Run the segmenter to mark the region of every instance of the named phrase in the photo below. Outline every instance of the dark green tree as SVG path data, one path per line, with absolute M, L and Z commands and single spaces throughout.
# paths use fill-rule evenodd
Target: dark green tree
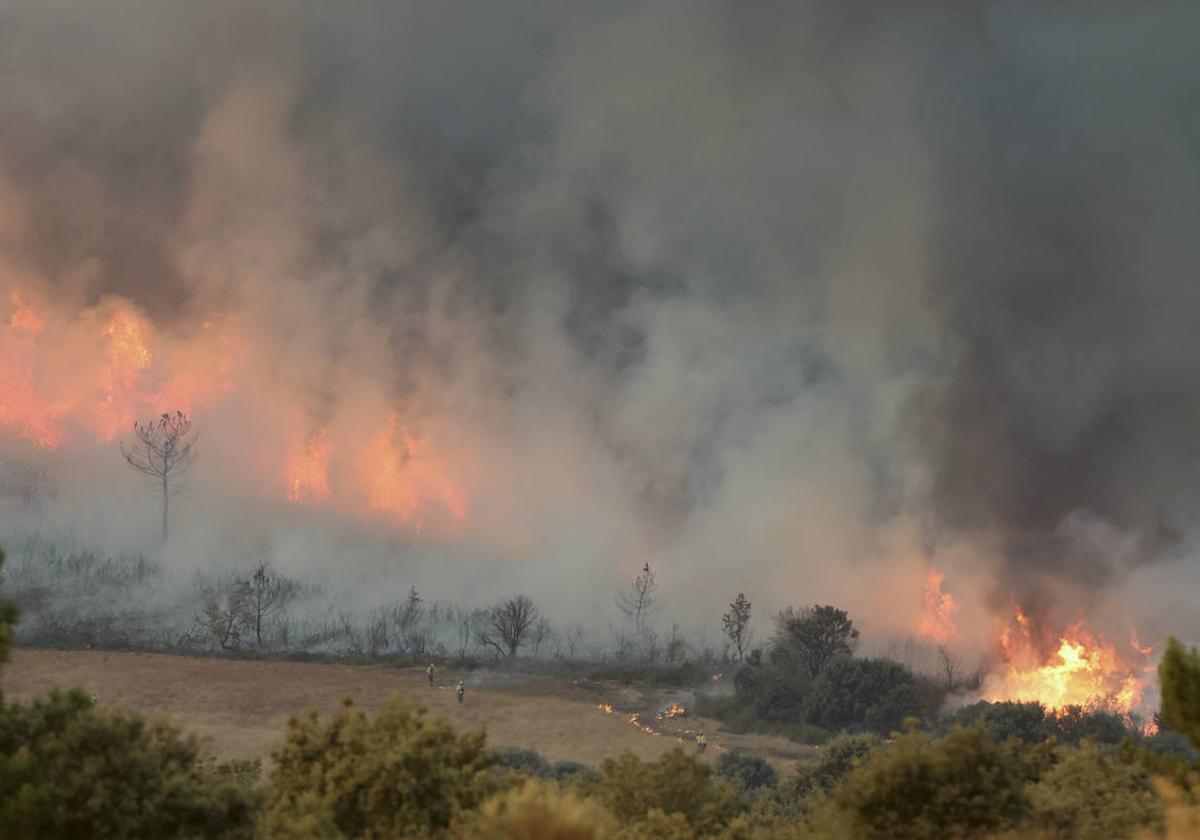
M 772 655 L 775 659 L 791 662 L 812 677 L 816 677 L 834 659 L 852 655 L 860 635 L 845 611 L 828 605 L 816 605 L 799 610 L 789 607 L 776 615 L 776 630 Z
M 814 682 L 806 702 L 809 723 L 829 729 L 864 729 L 883 735 L 901 729 L 905 719 L 921 714 L 914 674 L 902 665 L 887 659 L 840 659 L 831 662 Z
M 1158 668 L 1162 695 L 1161 720 L 1169 728 L 1187 735 L 1195 747 L 1200 748 L 1200 655 L 1194 647 L 1186 648 L 1172 636 Z

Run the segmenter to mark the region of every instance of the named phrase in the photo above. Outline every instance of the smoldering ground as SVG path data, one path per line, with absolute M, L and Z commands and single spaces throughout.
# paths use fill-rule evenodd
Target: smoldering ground
M 1090 610 L 1116 625 L 1142 621 L 1144 636 L 1196 632 L 1174 604 L 1195 574 L 1197 292 L 1197 17 L 1191 4 L 1047 6 L 1029 3 L 623 3 L 587 8 L 548 3 L 211 4 L 191 6 L 9 2 L 0 12 L 0 276 L 66 325 L 114 299 L 143 313 L 185 368 L 200 324 L 220 319 L 233 335 L 228 383 L 193 408 L 205 444 L 166 557 L 185 571 L 264 552 L 283 570 L 327 569 L 369 585 L 405 567 L 454 596 L 480 587 L 529 590 L 564 612 L 605 616 L 613 588 L 650 560 L 672 614 L 702 626 L 740 589 L 763 609 L 818 600 L 846 605 L 873 632 L 907 632 L 916 622 L 926 567 L 944 568 L 969 626 L 1014 602 L 1064 621 Z M 430 442 L 470 499 L 454 539 L 433 543 L 365 514 L 365 500 L 336 493 L 361 465 L 346 453 L 394 413 Z M 44 528 L 123 548 L 152 540 L 154 513 L 110 444 L 79 435 L 51 453 L 9 439 L 8 455 L 51 475 L 57 494 L 40 508 Z M 318 427 L 330 429 L 332 501 L 301 513 L 282 498 L 282 459 Z

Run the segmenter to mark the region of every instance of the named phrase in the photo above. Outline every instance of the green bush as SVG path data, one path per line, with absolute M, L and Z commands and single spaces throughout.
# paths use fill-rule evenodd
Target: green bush
M 1098 743 L 1116 745 L 1130 735 L 1130 730 L 1125 721 L 1120 715 L 1103 709 L 1088 710 L 1078 706 L 1067 706 L 1046 717 L 1051 732 L 1058 741 L 1068 744 L 1078 744 L 1085 739 Z
M 778 774 L 766 759 L 736 750 L 720 754 L 715 764 L 715 768 L 718 775 L 738 784 L 747 791 L 765 787 L 775 787 L 778 783 Z
M 899 663 L 884 659 L 839 659 L 828 664 L 814 683 L 806 703 L 808 722 L 829 729 L 864 729 L 881 734 L 887 734 L 901 728 L 905 719 L 920 715 L 921 707 L 917 696 L 915 675 Z
M 605 760 L 600 768 L 600 780 L 593 788 L 594 796 L 625 823 L 642 823 L 648 819 L 653 810 L 672 818 L 677 815 L 695 832 L 702 833 L 718 830 L 738 811 L 736 796 L 730 787 L 714 777 L 710 767 L 676 748 L 664 754 L 655 762 L 645 762 L 628 752 L 616 759 Z
M 734 677 L 736 708 L 743 710 L 756 720 L 775 723 L 793 724 L 806 722 L 806 704 L 812 683 L 805 673 L 797 668 L 776 664 L 752 664 L 741 667 Z
M 1056 838 L 1130 838 L 1138 829 L 1160 825 L 1163 817 L 1161 805 L 1153 792 L 1148 775 L 1138 767 L 1125 764 L 1093 744 L 1077 748 L 1064 748 L 1056 751 L 1055 762 L 1030 789 L 1035 826 Z
M 618 836 L 619 826 L 614 816 L 597 801 L 582 799 L 576 794 L 530 780 L 520 787 L 498 794 L 484 803 L 477 813 L 464 817 L 462 828 L 454 834 L 466 840 L 607 840 Z
M 527 775 L 539 778 L 550 778 L 554 773 L 550 762 L 533 749 L 514 747 L 503 748 L 500 752 L 496 767 L 504 770 L 523 773 Z
M 830 800 L 816 812 L 815 823 L 825 819 L 846 827 L 852 836 L 863 838 L 935 838 L 977 836 L 1019 824 L 1032 809 L 1025 788 L 1027 771 L 1013 746 L 995 744 L 981 727 L 970 729 L 955 728 L 946 737 L 932 742 L 922 733 L 911 731 L 899 737 L 893 746 L 876 749 L 833 790 Z
M 957 726 L 967 728 L 982 725 L 994 741 L 1001 742 L 1014 738 L 1026 744 L 1042 743 L 1052 734 L 1051 726 L 1047 721 L 1046 710 L 1040 703 L 1007 701 L 997 702 L 980 701 L 974 704 L 959 709 L 945 721 L 947 729 Z
M 258 795 L 240 780 L 216 771 L 202 760 L 197 739 L 183 736 L 166 722 L 149 721 L 134 713 L 97 709 L 83 692 L 55 693 L 26 705 L 0 701 L 0 835 L 15 840 L 42 838 L 250 838 L 260 805 Z
M 1141 739 L 1140 745 L 1153 754 L 1176 757 L 1192 765 L 1196 763 L 1198 755 L 1197 751 L 1188 738 L 1181 733 L 1170 730 L 1161 729 L 1154 734 Z
M 560 782 L 591 782 L 599 779 L 599 774 L 590 766 L 579 762 L 569 761 L 562 761 L 552 764 L 550 777 Z
M 1187 736 L 1195 747 L 1200 748 L 1200 655 L 1195 648 L 1186 648 L 1172 636 L 1158 668 L 1162 695 L 1161 718 L 1164 725 Z
M 498 786 L 491 771 L 496 759 L 486 747 L 483 732 L 458 735 L 445 720 L 427 720 L 423 710 L 394 699 L 372 719 L 348 702 L 342 712 L 328 723 L 321 722 L 315 712 L 289 721 L 285 745 L 273 755 L 276 768 L 272 771 L 265 832 L 268 837 L 314 837 L 365 838 L 443 834 L 458 816 L 479 806 Z

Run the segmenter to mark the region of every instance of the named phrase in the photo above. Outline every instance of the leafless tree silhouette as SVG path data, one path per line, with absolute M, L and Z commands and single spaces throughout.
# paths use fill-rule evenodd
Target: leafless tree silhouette
M 173 414 L 165 413 L 156 421 L 141 423 L 135 422 L 133 428 L 136 440 L 128 447 L 122 442 L 121 451 L 129 465 L 150 479 L 156 490 L 161 490 L 162 506 L 162 537 L 165 543 L 168 536 L 169 500 L 183 490 L 179 480 L 194 462 L 197 452 L 195 445 L 198 440 L 190 419 L 180 410 Z
M 628 587 L 617 594 L 616 604 L 621 612 L 632 621 L 636 633 L 640 636 L 645 634 L 648 620 L 657 608 L 656 595 L 657 583 L 654 575 L 647 562 L 642 571 Z
M 495 649 L 500 655 L 515 656 L 527 634 L 540 618 L 540 612 L 528 596 L 518 595 L 501 602 L 489 608 L 486 627 L 480 630 L 479 640 L 481 644 Z

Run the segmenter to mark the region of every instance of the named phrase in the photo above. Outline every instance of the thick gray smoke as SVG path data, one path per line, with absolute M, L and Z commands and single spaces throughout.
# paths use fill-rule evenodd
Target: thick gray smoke
M 95 306 L 114 294 L 137 303 L 164 331 L 232 311 L 264 347 L 246 367 L 256 399 L 196 415 L 210 446 L 177 551 L 196 557 L 266 545 L 279 562 L 385 575 L 402 554 L 456 592 L 520 586 L 558 604 L 611 610 L 611 589 L 650 559 L 676 612 L 707 623 L 741 589 L 764 608 L 821 600 L 845 604 L 881 631 L 913 627 L 926 568 L 936 563 L 968 608 L 1020 604 L 1072 621 L 1118 586 L 1138 593 L 1133 618 L 1178 582 L 1194 580 L 1191 540 L 1200 499 L 1200 261 L 1194 236 L 1200 217 L 1200 12 L 1193 4 L 877 3 L 811 2 L 496 3 L 80 3 L 9 0 L 0 7 L 0 275 L 69 310 Z M 285 403 L 301 406 L 305 424 L 357 431 L 392 408 L 439 430 L 468 469 L 472 510 L 460 542 L 433 549 L 331 521 L 264 520 L 243 503 L 264 483 L 251 451 L 271 449 Z M 69 516 L 112 541 L 146 526 L 133 501 L 98 501 L 76 492 Z

